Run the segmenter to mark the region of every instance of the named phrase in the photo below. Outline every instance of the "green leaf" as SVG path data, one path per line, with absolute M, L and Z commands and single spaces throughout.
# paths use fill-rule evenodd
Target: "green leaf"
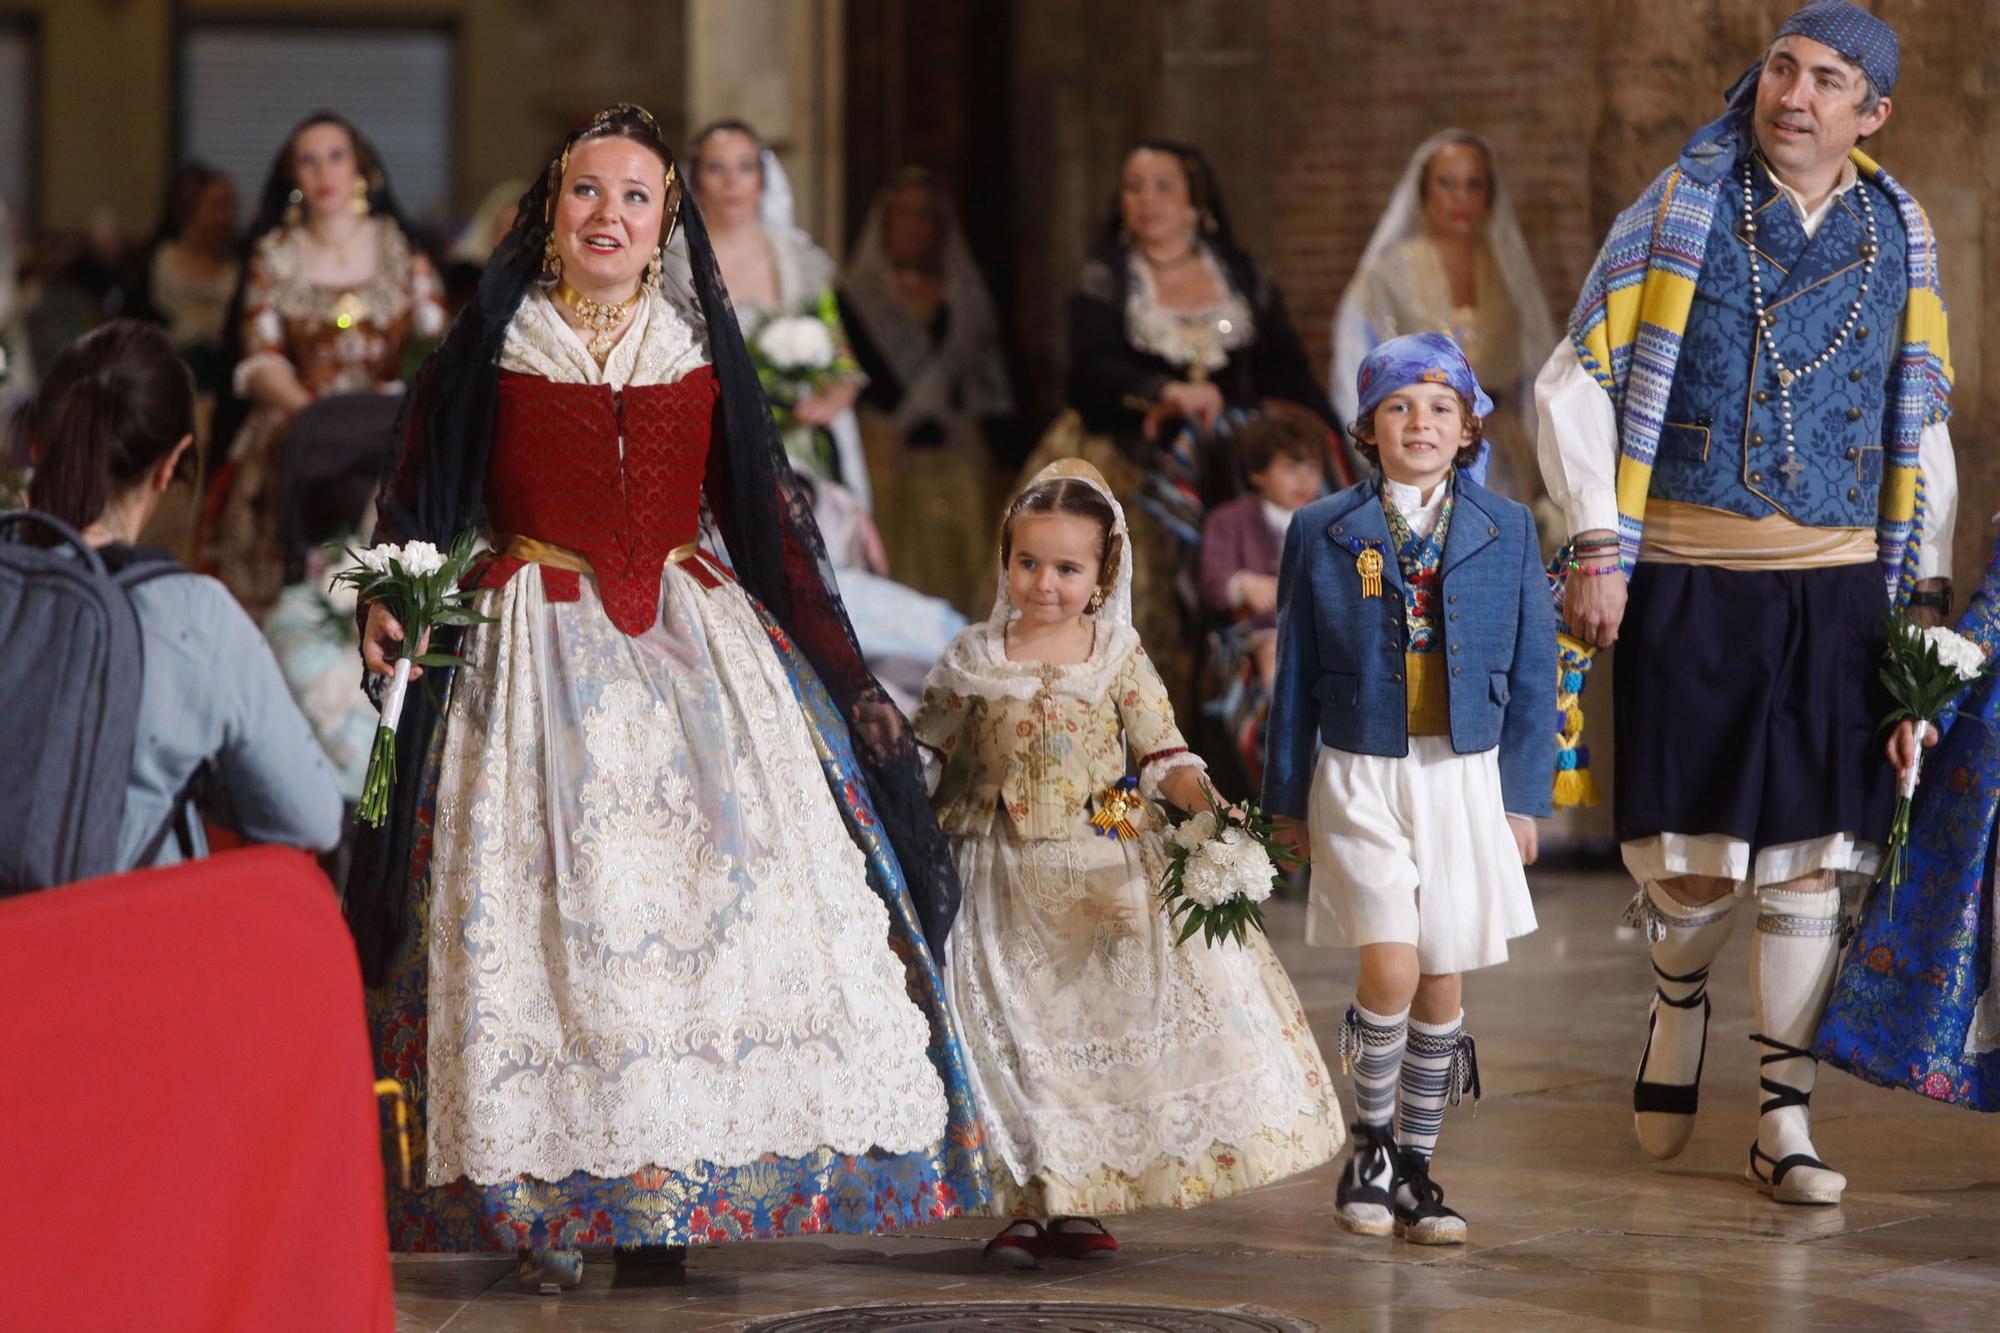
M 427 667 L 453 667 L 470 665 L 465 659 L 452 653 L 444 652 L 428 652 L 410 659 L 417 665 Z

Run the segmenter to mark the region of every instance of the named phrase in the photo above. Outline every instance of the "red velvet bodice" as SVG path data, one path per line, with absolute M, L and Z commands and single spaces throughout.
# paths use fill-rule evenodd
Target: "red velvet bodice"
M 486 519 L 493 537 L 526 536 L 574 553 L 588 560 L 608 617 L 626 635 L 642 634 L 657 622 L 662 571 L 670 551 L 696 539 L 712 439 L 717 438 L 717 383 L 711 368 L 704 367 L 675 382 L 613 390 L 609 386 L 559 382 L 511 371 L 500 374 L 494 440 L 485 486 Z M 544 565 L 541 571 L 550 600 L 576 600 L 579 574 Z M 503 586 L 525 562 L 504 554 L 479 576 L 479 586 Z

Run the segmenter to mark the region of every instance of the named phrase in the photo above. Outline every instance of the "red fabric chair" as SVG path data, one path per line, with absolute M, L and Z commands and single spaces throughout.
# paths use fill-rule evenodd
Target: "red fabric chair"
M 305 854 L 267 846 L 0 901 L 0 1246 L 9 1276 L 0 1283 L 0 1329 L 393 1330 L 378 1111 L 358 967 L 329 883 Z

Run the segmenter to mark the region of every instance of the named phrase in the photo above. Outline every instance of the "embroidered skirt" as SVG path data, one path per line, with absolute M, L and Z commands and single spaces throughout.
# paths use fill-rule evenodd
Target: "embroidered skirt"
M 1313 780 L 1308 814 L 1312 853 L 1308 943 L 1348 948 L 1381 942 L 1415 945 L 1423 974 L 1450 974 L 1505 962 L 1508 940 L 1534 931 L 1536 922 L 1519 852 L 1506 818 L 1496 748 L 1469 755 L 1456 754 L 1448 736 L 1414 736 L 1405 758 L 1365 755 L 1322 746 Z
M 1734 571 L 1711 567 L 1641 562 L 1634 575 L 1618 647 L 1614 700 L 1618 774 L 1615 796 L 1617 837 L 1627 843 L 1670 835 L 1717 835 L 1747 844 L 1750 853 L 1817 840 L 1879 842 L 1886 832 L 1894 785 L 1877 727 L 1890 702 L 1878 683 L 1886 596 L 1879 568 L 1873 562 L 1802 571 Z M 1816 860 L 1793 869 L 1855 868 Z
M 1178 949 L 1156 893 L 1166 856 L 1157 831 L 1122 840 L 1100 837 L 1084 818 L 1067 838 L 1022 839 L 1003 815 L 988 834 L 953 839 L 965 896 L 948 945 L 947 982 L 986 1125 L 996 1213 L 1102 1215 L 1155 1206 L 1192 1207 L 1329 1161 L 1344 1139 L 1339 1104 L 1296 992 L 1262 933 L 1211 948 L 1196 938 Z
M 893 854 L 882 840 L 845 732 L 817 679 L 733 583 L 707 592 L 678 568 L 665 573 L 658 624 L 634 639 L 612 627 L 587 579 L 576 603 L 549 603 L 532 567 L 481 601 L 496 622 L 471 631 L 428 779 L 433 786 L 413 877 L 421 922 L 383 989 L 370 995 L 382 1070 L 414 1088 L 420 1108 L 412 1190 L 390 1186 L 390 1240 L 395 1249 L 573 1248 L 894 1229 L 950 1216 L 986 1197 L 978 1124 L 941 990 Z

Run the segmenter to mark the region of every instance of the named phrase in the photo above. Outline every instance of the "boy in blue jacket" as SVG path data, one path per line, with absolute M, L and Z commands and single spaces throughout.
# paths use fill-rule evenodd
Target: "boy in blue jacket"
M 1556 746 L 1556 624 L 1531 512 L 1464 475 L 1479 453 L 1482 419 L 1493 410 L 1459 347 L 1444 334 L 1422 333 L 1385 341 L 1361 365 L 1355 441 L 1381 474 L 1297 511 L 1285 539 L 1278 598 L 1278 674 L 1269 722 L 1264 808 L 1304 826 L 1312 866 L 1308 942 L 1360 949 L 1361 979 L 1340 1038 L 1343 1063 L 1353 1073 L 1357 1109 L 1353 1154 L 1339 1186 L 1337 1219 L 1345 1230 L 1433 1245 L 1463 1244 L 1467 1226 L 1429 1174 L 1445 1105 L 1479 1089 L 1473 1043 L 1463 1029 L 1460 973 L 1505 961 L 1508 941 L 1536 927 L 1523 867 L 1536 859 L 1535 818 L 1549 816 Z

